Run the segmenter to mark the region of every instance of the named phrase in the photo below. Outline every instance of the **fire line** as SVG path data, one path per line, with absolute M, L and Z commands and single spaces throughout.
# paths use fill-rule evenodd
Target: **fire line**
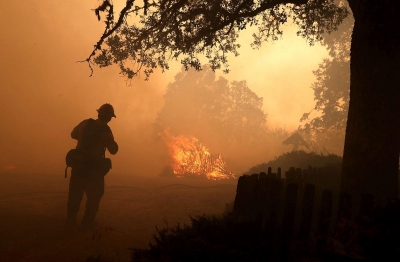
M 163 139 L 167 147 L 170 158 L 170 162 L 169 164 L 173 170 L 174 174 L 179 178 L 187 177 L 204 176 L 209 179 L 217 180 L 224 179 L 231 179 L 235 178 L 235 175 L 226 170 L 226 164 L 221 154 L 211 154 L 208 148 L 201 144 L 196 137 L 189 135 L 188 136 L 182 135 L 174 136 L 170 134 L 168 130 L 165 130 L 159 134 Z

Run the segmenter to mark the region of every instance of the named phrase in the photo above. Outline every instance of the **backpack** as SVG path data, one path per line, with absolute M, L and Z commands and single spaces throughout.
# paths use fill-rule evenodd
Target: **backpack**
M 83 133 L 82 137 L 80 141 L 81 145 L 81 149 L 72 149 L 67 152 L 66 159 L 65 178 L 67 178 L 67 171 L 69 166 L 74 169 L 81 170 L 85 168 L 94 170 L 100 174 L 104 176 L 107 174 L 112 167 L 111 159 L 105 157 L 105 152 L 106 148 L 104 148 L 103 155 L 102 157 L 94 157 L 87 154 L 86 152 L 92 148 L 97 142 L 103 132 L 111 132 L 110 128 L 106 125 L 107 126 L 100 126 L 96 125 L 94 119 L 91 118 L 87 120 L 87 125 Z

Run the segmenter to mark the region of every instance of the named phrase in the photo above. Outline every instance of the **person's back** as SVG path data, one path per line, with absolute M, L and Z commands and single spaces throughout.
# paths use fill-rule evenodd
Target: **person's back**
M 111 130 L 107 124 L 102 123 L 98 120 L 90 119 L 83 120 L 78 126 L 76 126 L 71 133 L 71 138 L 78 140 L 76 148 L 84 151 L 91 155 L 96 156 L 103 156 L 105 147 L 112 154 L 116 154 L 118 150 L 118 147 L 114 140 Z
M 105 152 L 106 148 L 112 154 L 118 153 L 118 145 L 115 141 L 111 130 L 107 124 L 115 116 L 113 107 L 109 104 L 104 104 L 98 110 L 98 119 L 88 119 L 84 120 L 75 127 L 71 133 L 71 137 L 77 140 L 77 144 L 76 148 L 85 158 L 84 164 L 79 168 L 72 168 L 70 181 L 68 203 L 68 212 L 67 225 L 72 226 L 76 224 L 77 216 L 82 198 L 84 193 L 86 193 L 87 199 L 85 214 L 82 222 L 83 226 L 88 227 L 93 226 L 95 216 L 99 206 L 100 200 L 104 193 L 104 176 L 111 167 L 111 162 L 103 160 L 110 160 L 105 158 Z M 109 167 L 103 167 L 109 163 Z

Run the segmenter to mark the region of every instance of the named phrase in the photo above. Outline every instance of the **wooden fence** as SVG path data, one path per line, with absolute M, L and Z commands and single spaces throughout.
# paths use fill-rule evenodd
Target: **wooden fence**
M 308 169 L 291 168 L 282 176 L 280 167 L 275 174 L 269 167 L 267 173 L 263 173 L 250 175 L 244 175 L 239 178 L 234 205 L 234 212 L 240 221 L 252 221 L 259 224 L 260 230 L 263 234 L 267 235 L 271 244 L 269 248 L 276 249 L 278 242 L 281 249 L 280 256 L 280 260 L 287 261 L 288 249 L 293 240 L 306 240 L 313 236 L 317 236 L 322 237 L 333 231 L 334 223 L 336 219 L 339 199 L 340 175 L 340 170 L 333 168 L 313 168 L 309 167 Z

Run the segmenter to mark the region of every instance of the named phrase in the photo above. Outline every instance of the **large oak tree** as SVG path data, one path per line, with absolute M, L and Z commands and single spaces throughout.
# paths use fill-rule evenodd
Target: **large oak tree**
M 117 20 L 114 21 L 113 6 L 109 1 L 105 0 L 96 11 L 96 15 L 105 10 L 107 16 L 105 31 L 87 60 L 89 64 L 93 61 L 101 66 L 107 66 L 114 63 L 119 65 L 122 73 L 132 78 L 142 70 L 148 77 L 155 68 L 168 69 L 168 61 L 172 59 L 181 59 L 182 64 L 187 68 L 191 66 L 200 69 L 200 56 L 205 55 L 214 70 L 223 67 L 228 72 L 227 53 L 237 54 L 239 46 L 236 42 L 240 31 L 249 26 L 258 26 L 258 33 L 254 35 L 253 45 L 258 46 L 264 41 L 278 39 L 282 33 L 280 26 L 288 21 L 293 21 L 299 28 L 298 34 L 308 39 L 310 44 L 321 39 L 322 34 L 336 29 L 348 14 L 347 8 L 338 1 L 330 0 L 146 0 L 142 2 L 127 0 Z M 399 112 L 400 76 L 399 69 L 400 43 L 398 13 L 400 9 L 400 0 L 348 0 L 348 5 L 352 12 L 355 20 L 351 43 L 350 78 L 350 100 L 343 159 L 342 184 L 342 193 L 358 203 L 362 195 L 369 194 L 374 196 L 377 203 L 398 195 L 398 171 L 400 136 Z

